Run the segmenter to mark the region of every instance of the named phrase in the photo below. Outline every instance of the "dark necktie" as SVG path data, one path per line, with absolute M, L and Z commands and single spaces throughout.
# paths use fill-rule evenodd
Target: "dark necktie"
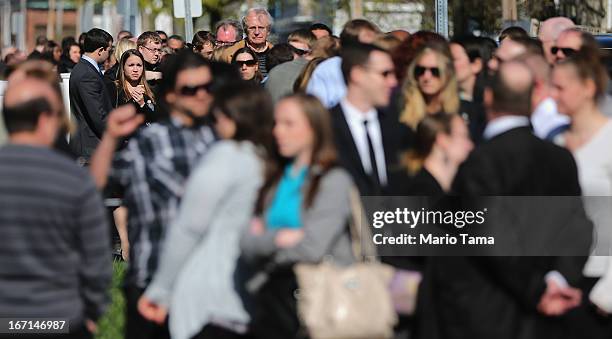
M 369 173 L 372 177 L 378 189 L 380 186 L 380 178 L 379 176 L 377 163 L 372 141 L 368 129 L 368 120 L 364 120 L 364 127 L 366 135 L 368 146 L 369 155 L 371 167 L 371 172 Z

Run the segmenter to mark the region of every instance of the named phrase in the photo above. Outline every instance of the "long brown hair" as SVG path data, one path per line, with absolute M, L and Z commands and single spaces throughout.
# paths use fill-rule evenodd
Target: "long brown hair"
M 450 136 L 451 132 L 453 119 L 460 117 L 456 114 L 449 114 L 442 112 L 425 116 L 418 124 L 415 135 L 415 145 L 411 150 L 403 154 L 401 161 L 402 166 L 406 168 L 410 174 L 416 174 L 423 166 L 425 160 L 431 153 L 439 132 Z
M 305 115 L 314 134 L 314 142 L 312 154 L 311 165 L 308 170 L 309 185 L 306 191 L 306 195 L 304 201 L 304 208 L 310 208 L 318 191 L 319 184 L 322 177 L 332 168 L 337 164 L 337 154 L 334 142 L 332 125 L 331 121 L 330 114 L 317 98 L 309 94 L 297 93 L 285 97 L 280 100 L 295 100 L 302 109 L 303 114 Z M 271 189 L 278 183 L 282 176 L 285 168 L 292 159 L 288 159 L 281 156 L 278 152 L 276 146 L 276 152 L 268 159 L 268 163 L 266 177 L 264 184 L 260 192 L 258 201 L 256 207 L 256 213 L 262 214 L 265 207 L 267 197 Z
M 121 90 L 124 92 L 126 98 L 131 98 L 128 88 L 129 83 L 125 75 L 125 65 L 129 57 L 133 55 L 139 57 L 142 63 L 143 71 L 139 80 L 138 84 L 143 86 L 145 90 L 145 94 L 154 102 L 154 95 L 148 84 L 146 80 L 145 73 L 145 61 L 143 56 L 137 49 L 131 49 L 124 52 L 122 56 L 119 64 L 119 68 L 117 76 L 117 80 L 115 82 L 118 91 Z

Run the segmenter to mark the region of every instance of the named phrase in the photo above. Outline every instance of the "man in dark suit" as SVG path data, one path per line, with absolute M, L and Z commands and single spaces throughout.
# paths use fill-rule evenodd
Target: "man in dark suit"
M 77 124 L 77 130 L 70 140 L 71 149 L 78 156 L 81 163 L 86 164 L 100 141 L 103 133 L 107 117 L 112 108 L 111 99 L 105 88 L 102 71 L 100 66 L 109 57 L 109 53 L 113 40 L 111 35 L 103 30 L 95 28 L 86 33 L 83 46 L 84 53 L 78 64 L 74 68 L 70 77 L 70 103 L 72 112 Z
M 541 247 L 544 254 L 545 243 L 535 244 L 528 238 L 535 237 L 556 239 L 558 248 L 572 246 L 578 253 L 587 254 L 591 243 L 592 225 L 587 219 L 579 197 L 580 193 L 576 165 L 571 154 L 566 150 L 539 139 L 531 131 L 529 119 L 530 106 L 533 84 L 533 76 L 525 64 L 514 61 L 506 61 L 500 66 L 489 87 L 485 91 L 485 101 L 489 122 L 484 132 L 485 142 L 475 150 L 460 168 L 452 189 L 463 197 L 477 198 L 484 196 L 576 196 L 574 210 L 551 209 L 546 206 L 531 206 L 522 203 L 529 198 L 511 200 L 522 206 L 511 218 L 502 213 L 500 220 L 502 235 L 518 235 L 517 246 Z M 556 257 L 552 255 L 545 257 L 509 256 L 435 257 L 430 260 L 427 274 L 423 283 L 433 287 L 434 291 L 423 298 L 431 298 L 429 304 L 434 305 L 435 312 L 423 329 L 423 337 L 457 338 L 563 338 L 562 323 L 551 316 L 559 316 L 580 304 L 580 291 L 574 288 L 586 258 L 580 257 Z M 558 233 L 569 230 L 569 235 L 564 238 L 557 237 Z M 537 217 L 537 221 L 525 219 L 524 215 Z
M 404 137 L 407 133 L 407 127 L 400 124 L 396 113 L 384 111 L 376 107 L 388 107 L 392 90 L 397 84 L 393 63 L 388 52 L 373 45 L 355 43 L 344 47 L 342 58 L 342 70 L 344 79 L 347 84 L 347 96 L 337 105 L 331 109 L 332 121 L 335 132 L 335 140 L 338 151 L 340 164 L 350 173 L 362 195 L 379 195 L 385 192 L 389 179 L 389 169 L 397 163 L 397 155 Z

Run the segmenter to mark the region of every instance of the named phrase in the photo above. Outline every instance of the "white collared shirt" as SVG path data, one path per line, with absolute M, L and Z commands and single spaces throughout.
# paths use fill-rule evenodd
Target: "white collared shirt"
M 512 129 L 519 127 L 525 127 L 530 125 L 530 121 L 528 117 L 524 116 L 512 115 L 506 115 L 494 119 L 489 122 L 486 127 L 484 131 L 483 136 L 486 140 L 489 140 L 496 136 L 501 134 Z
M 385 186 L 387 182 L 387 176 L 384 150 L 380 125 L 376 109 L 372 108 L 366 112 L 362 112 L 352 105 L 344 97 L 340 103 L 346 120 L 355 144 L 357 148 L 362 165 L 366 173 L 372 174 L 372 165 L 370 162 L 370 158 L 367 138 L 364 126 L 364 121 L 368 120 L 367 128 L 371 139 L 377 165 L 380 183 Z
M 88 56 L 84 54 L 83 53 L 82 58 L 91 64 L 98 70 L 101 75 L 102 73 L 102 71 L 101 71 L 99 66 L 96 61 L 91 58 Z
M 535 109 L 531 117 L 531 120 L 535 135 L 542 139 L 546 139 L 552 131 L 562 126 L 570 124 L 570 120 L 568 116 L 563 115 L 558 112 L 556 103 L 550 96 L 541 102 Z

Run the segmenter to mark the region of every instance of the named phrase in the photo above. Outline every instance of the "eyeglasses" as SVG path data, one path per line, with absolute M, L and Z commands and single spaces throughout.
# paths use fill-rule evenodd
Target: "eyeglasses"
M 416 79 L 420 78 L 422 76 L 427 72 L 425 71 L 429 71 L 433 77 L 439 78 L 440 76 L 440 69 L 437 67 L 430 67 L 416 66 L 414 70 L 414 75 Z
M 554 56 L 555 55 L 560 51 L 566 56 L 568 56 L 568 57 L 576 53 L 577 52 L 575 49 L 569 48 L 562 48 L 555 46 L 551 48 L 551 52 Z
M 252 67 L 256 65 L 257 64 L 257 60 L 251 59 L 252 60 L 239 61 L 235 61 L 235 64 L 241 67 L 244 65 L 249 66 L 247 67 Z
M 161 54 L 162 52 L 162 50 L 160 49 L 155 49 L 149 48 L 143 45 L 144 46 L 140 46 L 146 49 L 155 54 Z
M 217 41 L 217 42 L 216 46 L 219 47 L 231 46 L 235 44 L 238 41 Z
M 268 30 L 268 27 L 256 26 L 251 26 L 246 29 L 250 32 L 254 32 L 258 31 L 258 30 L 263 32 Z
M 193 86 L 183 86 L 179 91 L 179 93 L 183 96 L 195 96 L 198 92 L 200 90 L 204 90 L 209 93 L 210 93 L 210 89 L 212 85 L 212 81 L 207 83 L 201 84 Z

